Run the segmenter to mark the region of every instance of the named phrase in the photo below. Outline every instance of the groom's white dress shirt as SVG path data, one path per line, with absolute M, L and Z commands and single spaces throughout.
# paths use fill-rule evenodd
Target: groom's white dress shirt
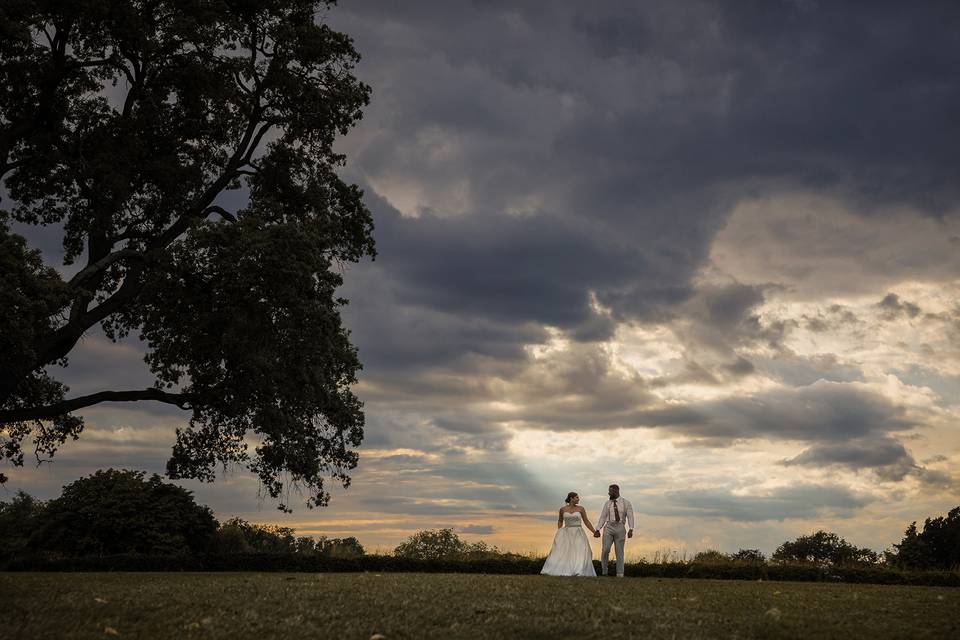
M 616 523 L 616 513 L 618 510 L 620 517 L 619 523 L 627 522 L 629 529 L 634 529 L 634 511 L 631 503 L 621 496 L 615 500 L 607 500 L 602 509 L 598 522 L 595 528 L 599 531 L 607 522 Z M 614 502 L 617 502 L 617 510 L 614 509 Z

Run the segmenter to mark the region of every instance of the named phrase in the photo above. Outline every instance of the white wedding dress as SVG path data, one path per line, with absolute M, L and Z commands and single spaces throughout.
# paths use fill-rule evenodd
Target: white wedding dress
M 595 577 L 596 573 L 593 564 L 592 550 L 579 513 L 565 513 L 563 515 L 564 527 L 557 529 L 551 550 L 541 571 L 541 575 Z

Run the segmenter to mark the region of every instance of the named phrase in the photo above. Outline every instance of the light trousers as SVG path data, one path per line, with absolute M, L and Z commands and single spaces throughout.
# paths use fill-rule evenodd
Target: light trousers
M 626 537 L 626 529 L 623 523 L 612 523 L 608 522 L 604 526 L 602 538 L 601 567 L 601 574 L 608 575 L 608 558 L 611 546 L 614 546 L 616 559 L 616 572 L 618 576 L 624 576 L 624 549 Z

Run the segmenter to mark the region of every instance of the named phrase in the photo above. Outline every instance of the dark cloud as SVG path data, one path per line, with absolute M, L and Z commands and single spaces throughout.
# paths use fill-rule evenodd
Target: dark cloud
M 821 380 L 804 387 L 778 389 L 758 394 L 650 410 L 638 414 L 637 419 L 642 424 L 664 428 L 673 433 L 720 444 L 741 439 L 765 438 L 790 440 L 843 442 L 870 434 L 880 434 L 907 430 L 913 426 L 902 406 L 897 405 L 878 393 L 853 383 L 837 383 Z
M 661 193 L 752 176 L 787 177 L 813 186 L 850 185 L 865 197 L 906 198 L 934 205 L 956 192 L 952 184 L 953 149 L 941 131 L 960 101 L 951 63 L 957 50 L 953 35 L 960 11 L 949 3 L 927 4 L 906 14 L 898 3 L 819 3 L 809 10 L 787 2 L 634 4 L 620 1 L 599 6 L 562 5 L 545 12 L 539 3 L 426 2 L 415 12 L 382 1 L 347 5 L 333 17 L 355 34 L 371 76 L 387 81 L 391 113 L 398 124 L 420 127 L 428 123 L 472 129 L 504 139 L 522 133 L 525 122 L 539 132 L 534 113 L 502 107 L 528 105 L 502 96 L 545 91 L 570 96 L 577 106 L 554 137 L 552 168 L 565 166 L 564 152 L 606 167 L 618 162 L 633 179 L 638 192 Z M 426 73 L 439 61 L 465 74 L 476 89 L 442 85 L 443 77 Z
M 388 405 L 390 409 L 377 407 L 367 412 L 367 424 L 365 431 L 364 447 L 383 449 L 406 449 L 452 456 L 467 449 L 478 449 L 494 452 L 504 452 L 510 437 L 501 426 L 480 418 L 473 418 L 452 413 L 448 416 L 438 415 L 441 411 L 435 410 L 433 415 L 425 415 L 414 410 L 409 413 L 394 405 Z M 413 409 L 423 409 L 418 406 Z
M 855 327 L 863 322 L 851 311 L 845 306 L 838 304 L 831 304 L 825 309 L 820 311 L 815 315 L 803 315 L 804 324 L 805 328 L 816 333 L 825 333 L 835 331 L 842 328 L 846 328 Z
M 615 242 L 589 222 L 575 217 L 540 214 L 518 216 L 493 213 L 453 217 L 440 217 L 425 213 L 416 218 L 406 218 L 381 200 L 371 196 L 377 223 L 378 262 L 371 265 L 397 304 L 424 307 L 437 311 L 516 325 L 532 322 L 596 336 L 610 333 L 610 324 L 591 308 L 591 292 L 602 303 L 616 301 L 629 308 L 630 313 L 650 318 L 661 307 L 677 304 L 689 296 L 692 289 L 688 282 L 697 264 L 682 256 L 670 257 L 628 238 Z
M 805 450 L 795 457 L 783 462 L 787 465 L 823 466 L 837 465 L 853 469 L 872 468 L 883 468 L 888 477 L 901 480 L 916 464 L 913 458 L 899 441 L 886 437 L 880 437 L 871 439 L 856 439 L 845 442 L 814 446 Z
M 954 480 L 950 474 L 944 471 L 921 466 L 900 442 L 892 438 L 880 436 L 881 437 L 855 439 L 847 442 L 816 445 L 805 450 L 793 458 L 782 461 L 787 466 L 796 465 L 816 467 L 841 467 L 855 470 L 866 469 L 872 470 L 882 481 L 899 482 L 909 476 L 917 478 L 921 483 L 932 486 L 946 488 L 954 485 Z M 924 462 L 928 464 L 944 461 L 935 457 Z
M 869 495 L 857 493 L 844 486 L 831 484 L 800 484 L 775 489 L 759 495 L 741 495 L 724 488 L 668 491 L 663 498 L 651 504 L 637 501 L 639 511 L 656 515 L 677 515 L 723 519 L 748 522 L 829 516 L 840 518 L 851 517 L 859 509 L 873 502 L 875 498 Z
M 674 310 L 675 317 L 667 324 L 691 354 L 703 354 L 714 359 L 721 359 L 714 364 L 718 372 L 725 372 L 733 377 L 739 377 L 753 372 L 752 364 L 738 352 L 744 348 L 768 348 L 779 352 L 783 350 L 783 342 L 789 331 L 797 326 L 796 321 L 761 317 L 759 309 L 766 299 L 766 291 L 777 288 L 767 285 L 747 285 L 739 283 L 721 285 L 700 284 L 682 308 Z
M 341 6 L 330 17 L 354 36 L 365 57 L 359 71 L 375 86 L 375 99 L 362 126 L 347 144 L 353 174 L 366 182 L 377 219 L 381 256 L 374 276 L 390 296 L 349 316 L 363 355 L 381 367 L 438 363 L 473 353 L 522 360 L 522 346 L 542 339 L 531 324 L 559 327 L 578 340 L 610 337 L 616 321 L 673 317 L 694 292 L 690 281 L 704 261 L 712 239 L 736 199 L 780 189 L 827 189 L 867 201 L 904 201 L 930 209 L 954 190 L 952 151 L 941 132 L 960 102 L 960 84 L 944 62 L 956 48 L 949 28 L 960 12 L 940 4 L 913 11 L 907 20 L 893 4 L 798 5 L 794 3 L 708 3 L 565 5 L 546 11 L 534 3 L 427 2 L 412 10 L 381 2 L 359 2 Z M 727 352 L 720 363 L 697 360 L 710 376 L 723 377 L 722 363 L 740 362 L 733 350 L 741 340 L 779 345 L 791 324 L 755 315 L 764 291 L 753 285 L 735 285 L 707 293 L 688 339 Z M 848 318 L 809 319 L 816 331 Z M 418 217 L 400 217 L 379 194 Z M 613 315 L 597 314 L 590 306 L 591 295 Z
M 922 312 L 919 306 L 908 301 L 901 301 L 900 297 L 894 293 L 888 293 L 877 305 L 881 310 L 885 319 L 894 319 L 900 317 L 915 318 Z

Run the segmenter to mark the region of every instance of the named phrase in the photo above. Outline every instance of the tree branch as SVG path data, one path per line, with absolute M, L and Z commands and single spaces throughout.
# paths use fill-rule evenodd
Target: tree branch
M 204 210 L 202 214 L 203 218 L 212 213 L 216 213 L 225 219 L 231 222 L 236 223 L 237 219 L 235 215 L 227 211 L 221 207 L 217 205 L 211 205 Z
M 104 391 L 63 401 L 46 406 L 0 411 L 0 424 L 37 420 L 51 419 L 85 407 L 91 406 L 104 402 L 124 402 L 146 400 L 153 400 L 175 405 L 183 409 L 189 408 L 189 396 L 185 394 L 169 393 L 156 388 L 150 388 L 141 390 L 117 391 Z
M 139 252 L 129 249 L 123 249 L 109 254 L 97 261 L 88 265 L 78 273 L 74 275 L 68 283 L 71 288 L 74 288 L 84 281 L 99 274 L 113 264 L 124 259 L 137 259 L 142 260 L 146 257 Z
M 147 243 L 144 254 L 152 254 L 163 250 L 186 231 L 194 220 L 205 218 L 213 201 L 238 174 L 237 170 L 251 162 L 252 156 L 262 139 L 273 123 L 263 119 L 264 106 L 261 102 L 263 88 L 258 83 L 256 92 L 250 96 L 250 111 L 246 128 L 222 172 L 203 192 L 191 207 L 185 211 L 168 227 Z M 37 350 L 39 365 L 55 361 L 68 353 L 86 330 L 118 310 L 138 294 L 140 276 L 143 270 L 143 265 L 134 265 L 127 273 L 119 289 L 93 309 L 86 308 L 92 298 L 80 299 L 75 302 L 67 323 L 46 337 Z M 146 72 L 147 61 L 138 61 L 135 55 L 123 55 L 132 65 L 136 82 L 140 82 Z M 110 254 L 98 256 L 92 250 L 89 255 L 96 261 L 111 259 Z M 129 92 L 123 108 L 128 109 L 132 100 Z M 113 237 L 114 242 L 121 238 Z

